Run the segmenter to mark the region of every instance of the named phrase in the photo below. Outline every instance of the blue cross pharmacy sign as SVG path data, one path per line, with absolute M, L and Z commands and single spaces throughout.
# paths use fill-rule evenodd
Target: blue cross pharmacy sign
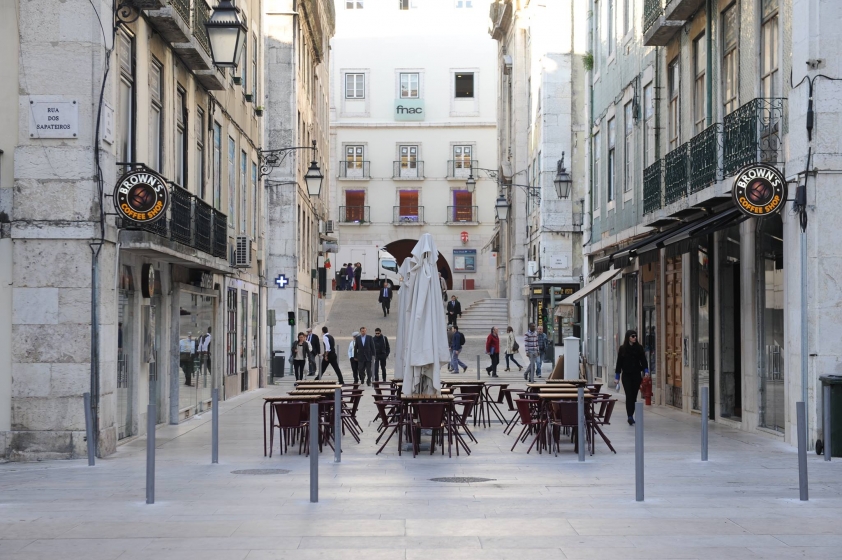
M 285 275 L 281 274 L 275 279 L 275 282 L 279 288 L 283 289 L 289 284 L 289 280 Z

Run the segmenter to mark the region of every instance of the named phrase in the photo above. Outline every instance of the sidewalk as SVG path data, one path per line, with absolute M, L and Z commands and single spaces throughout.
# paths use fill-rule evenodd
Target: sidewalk
M 699 462 L 699 427 L 688 418 L 672 419 L 668 411 L 646 410 L 646 502 L 634 502 L 634 438 L 620 407 L 607 432 L 619 453 L 611 454 L 602 442 L 584 464 L 578 463 L 571 444 L 558 456 L 528 454 L 522 445 L 509 452 L 515 436 L 504 436 L 501 427 L 477 428 L 471 457 L 397 455 L 396 443 L 375 457 L 375 430 L 367 424 L 375 413 L 368 391 L 359 415 L 365 430 L 359 445 L 346 437 L 342 464 L 334 464 L 332 452 L 320 457 L 320 504 L 309 504 L 309 458 L 293 455 L 262 457 L 262 396 L 289 391 L 292 383 L 287 376 L 281 385 L 243 395 L 221 404 L 219 465 L 210 465 L 210 417 L 209 413 L 178 426 L 164 426 L 157 433 L 157 504 L 145 505 L 145 439 L 132 441 L 90 469 L 84 460 L 0 465 L 0 558 L 21 560 L 48 559 L 311 559 L 474 558 L 484 559 L 583 558 L 839 558 L 842 545 L 842 459 L 827 464 L 815 455 L 809 457 L 811 502 L 799 503 L 796 449 L 780 442 L 711 424 L 710 462 Z M 483 477 L 489 482 L 448 484 L 428 480 L 448 476 Z M 238 475 L 232 470 L 287 469 L 288 474 Z

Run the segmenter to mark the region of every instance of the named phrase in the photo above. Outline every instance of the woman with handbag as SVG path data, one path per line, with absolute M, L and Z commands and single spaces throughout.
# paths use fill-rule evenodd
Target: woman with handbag
M 505 353 L 506 363 L 506 367 L 505 371 L 510 371 L 510 360 L 518 366 L 518 371 L 522 371 L 522 366 L 516 361 L 515 356 L 519 350 L 519 346 L 516 340 L 512 326 L 507 327 L 506 349 Z
M 304 374 L 304 365 L 306 364 L 311 351 L 310 344 L 306 341 L 304 332 L 299 332 L 297 339 L 292 345 L 291 354 L 293 361 L 295 380 L 303 380 Z
M 486 354 L 490 355 L 491 365 L 485 369 L 487 374 L 494 378 L 498 377 L 497 372 L 497 367 L 499 363 L 500 340 L 499 339 L 498 330 L 496 327 L 492 327 L 486 341 Z

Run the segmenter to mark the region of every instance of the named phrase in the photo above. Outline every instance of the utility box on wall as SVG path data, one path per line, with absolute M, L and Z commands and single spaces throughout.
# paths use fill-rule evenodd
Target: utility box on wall
M 462 282 L 462 289 L 465 290 L 474 290 L 475 288 L 475 280 L 473 279 L 464 278 Z

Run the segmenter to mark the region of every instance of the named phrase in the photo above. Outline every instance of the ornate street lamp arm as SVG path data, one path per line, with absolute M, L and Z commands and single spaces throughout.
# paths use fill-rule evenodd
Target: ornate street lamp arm
M 276 168 L 282 165 L 287 156 L 292 152 L 298 150 L 312 150 L 314 161 L 316 156 L 316 143 L 314 141 L 312 146 L 287 147 L 273 150 L 259 150 L 260 168 L 260 178 L 268 176 L 272 169 Z

